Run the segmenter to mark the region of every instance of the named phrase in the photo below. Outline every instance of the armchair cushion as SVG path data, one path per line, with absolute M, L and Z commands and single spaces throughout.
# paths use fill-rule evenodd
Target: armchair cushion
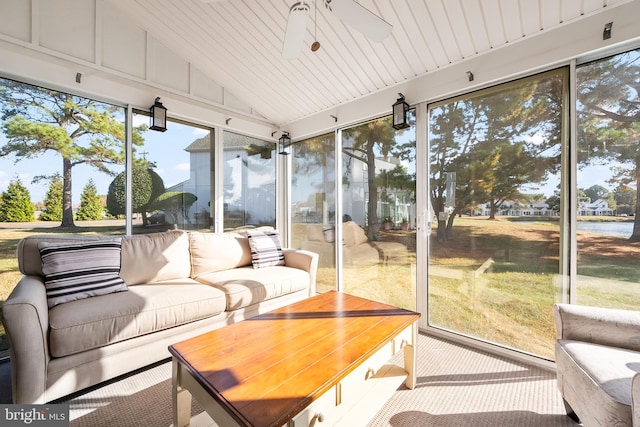
M 558 387 L 567 407 L 567 413 L 575 412 L 584 426 L 599 425 L 638 425 L 632 423 L 632 404 L 632 380 L 640 370 L 640 351 L 638 351 L 640 314 L 634 311 L 564 304 L 555 304 L 554 311 L 557 333 L 555 348 Z

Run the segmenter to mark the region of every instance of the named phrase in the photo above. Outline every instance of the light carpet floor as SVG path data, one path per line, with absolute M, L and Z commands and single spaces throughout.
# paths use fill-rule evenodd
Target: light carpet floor
M 577 426 L 565 414 L 561 398 L 556 388 L 555 375 L 545 370 L 491 355 L 421 333 L 418 339 L 418 355 L 417 386 L 413 391 L 401 386 L 383 408 L 373 416 L 368 426 L 415 427 L 419 426 L 450 427 L 552 427 Z M 69 400 L 71 426 L 111 427 L 116 426 L 171 426 L 171 363 L 167 362 L 98 388 Z M 192 427 L 216 426 L 195 400 L 192 406 Z

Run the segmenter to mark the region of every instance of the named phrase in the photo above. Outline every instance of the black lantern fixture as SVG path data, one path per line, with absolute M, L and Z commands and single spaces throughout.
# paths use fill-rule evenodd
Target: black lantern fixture
M 283 132 L 281 136 L 278 141 L 281 147 L 281 151 L 278 153 L 281 155 L 288 155 L 287 151 L 286 153 L 286 148 L 288 148 L 291 144 L 291 139 L 288 132 Z
M 392 107 L 393 115 L 393 125 L 392 123 L 393 128 L 398 130 L 403 129 L 409 127 L 407 115 L 409 109 L 409 105 L 405 101 L 404 95 L 402 93 L 398 93 L 399 97 Z
M 160 97 L 156 97 L 154 104 L 150 109 L 151 120 L 151 124 L 150 129 L 162 132 L 164 132 L 167 130 L 166 125 L 166 112 L 167 110 L 160 101 Z

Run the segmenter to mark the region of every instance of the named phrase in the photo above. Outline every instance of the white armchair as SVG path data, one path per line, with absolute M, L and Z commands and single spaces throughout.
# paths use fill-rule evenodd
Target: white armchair
M 623 310 L 564 304 L 555 304 L 554 311 L 557 334 L 555 352 L 558 386 L 563 398 L 569 416 L 581 422 L 585 427 L 598 426 L 640 426 L 640 332 L 640 312 Z

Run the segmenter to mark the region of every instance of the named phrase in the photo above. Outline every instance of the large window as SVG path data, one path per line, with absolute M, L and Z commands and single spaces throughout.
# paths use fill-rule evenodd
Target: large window
M 430 200 L 433 226 L 429 241 L 429 323 L 434 326 L 551 358 L 555 336 L 552 314 L 560 272 L 560 175 L 562 144 L 565 133 L 564 111 L 568 74 L 565 68 L 432 105 L 429 110 Z
M 576 285 L 577 289 L 575 301 L 580 304 L 640 310 L 640 266 L 638 259 L 640 248 L 640 208 L 638 202 L 638 181 L 640 177 L 640 58 L 640 50 L 635 50 L 583 65 L 577 68 L 578 110 L 578 121 L 577 226 L 577 245 L 578 253 Z
M 125 151 L 124 138 L 124 108 L 58 91 L 0 78 L 0 234 L 0 303 L 6 299 L 20 278 L 15 252 L 18 241 L 32 233 L 67 233 L 124 234 L 124 220 L 113 218 L 106 208 L 105 200 L 111 181 L 124 170 Z M 4 331 L 0 323 L 0 354 L 6 349 Z

